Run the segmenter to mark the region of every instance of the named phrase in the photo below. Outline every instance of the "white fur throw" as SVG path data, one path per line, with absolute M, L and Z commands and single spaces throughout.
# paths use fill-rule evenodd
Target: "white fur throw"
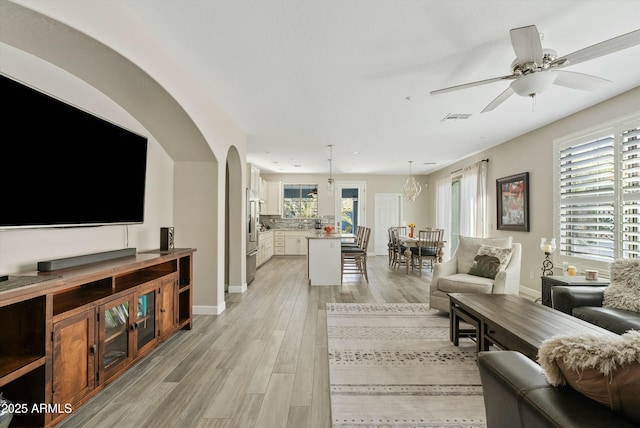
M 538 361 L 545 371 L 548 382 L 555 386 L 568 384 L 572 389 L 605 406 L 640 426 L 640 331 L 631 330 L 621 336 L 599 336 L 591 335 L 554 337 L 543 342 L 539 350 Z
M 640 259 L 620 259 L 613 262 L 610 266 L 611 284 L 604 290 L 603 306 L 609 308 L 614 308 L 640 312 Z
M 549 383 L 555 386 L 566 384 L 566 380 L 558 364 L 558 360 L 562 360 L 563 364 L 567 369 L 579 372 L 586 369 L 594 369 L 606 376 L 608 376 L 620 366 L 635 363 L 640 363 L 640 331 L 631 330 L 624 334 L 617 336 L 598 336 L 594 335 L 566 336 L 557 336 L 543 341 L 538 351 L 538 362 L 544 370 Z

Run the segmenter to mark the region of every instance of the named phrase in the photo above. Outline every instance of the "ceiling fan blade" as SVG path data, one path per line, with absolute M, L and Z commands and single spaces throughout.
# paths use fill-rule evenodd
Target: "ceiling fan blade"
M 430 92 L 430 95 L 436 95 L 457 90 L 473 87 L 504 80 L 512 80 L 516 78 L 513 74 L 504 76 L 473 82 L 440 89 Z
M 581 73 L 560 70 L 552 72 L 558 74 L 554 82 L 557 85 L 575 89 L 591 91 L 595 91 L 607 85 L 610 81 L 606 79 L 591 75 Z
M 539 33 L 535 25 L 531 25 L 529 26 L 517 28 L 510 30 L 511 41 L 517 60 L 518 64 L 524 64 L 534 62 L 538 64 L 542 64 L 543 55 L 543 51 Z
M 640 45 L 640 30 L 636 30 L 605 41 L 596 44 L 582 49 L 559 58 L 551 62 L 550 66 L 562 67 L 576 64 L 616 52 L 633 46 Z
M 481 111 L 481 113 L 485 113 L 486 112 L 491 111 L 509 98 L 514 92 L 512 88 L 510 87 L 509 87 L 504 91 L 490 103 Z

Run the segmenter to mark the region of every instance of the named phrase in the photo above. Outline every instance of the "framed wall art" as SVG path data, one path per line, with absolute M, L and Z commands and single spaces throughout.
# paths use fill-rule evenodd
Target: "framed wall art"
M 530 230 L 529 221 L 529 173 L 525 172 L 496 180 L 497 198 L 497 230 L 520 231 L 528 232 Z

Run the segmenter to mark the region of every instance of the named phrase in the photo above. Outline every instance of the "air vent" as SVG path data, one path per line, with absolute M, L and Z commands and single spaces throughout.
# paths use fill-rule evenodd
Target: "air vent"
M 472 114 L 455 114 L 451 113 L 447 115 L 441 120 L 442 122 L 449 121 L 465 120 L 470 118 Z

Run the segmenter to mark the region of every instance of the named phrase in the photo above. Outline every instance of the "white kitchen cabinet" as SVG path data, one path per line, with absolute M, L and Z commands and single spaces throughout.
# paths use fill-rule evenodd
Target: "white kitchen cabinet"
M 285 234 L 284 230 L 277 230 L 275 231 L 274 232 L 274 255 L 284 255 L 285 253 Z
M 282 186 L 281 182 L 275 182 L 267 181 L 263 183 L 265 187 L 262 193 L 261 215 L 282 215 Z
M 260 183 L 261 179 L 260 174 L 260 169 L 255 166 L 251 164 L 247 164 L 247 187 L 255 192 L 256 197 L 260 194 Z
M 309 230 L 276 230 L 274 233 L 274 255 L 307 255 L 307 244 L 306 239 L 309 234 Z
M 274 238 L 273 245 L 273 255 L 307 255 L 307 244 L 306 240 L 311 232 L 308 230 L 275 230 L 273 233 Z
M 267 262 L 274 254 L 274 231 L 270 230 L 269 231 L 261 232 L 259 236 L 259 244 L 257 256 L 257 267 L 258 267 Z

